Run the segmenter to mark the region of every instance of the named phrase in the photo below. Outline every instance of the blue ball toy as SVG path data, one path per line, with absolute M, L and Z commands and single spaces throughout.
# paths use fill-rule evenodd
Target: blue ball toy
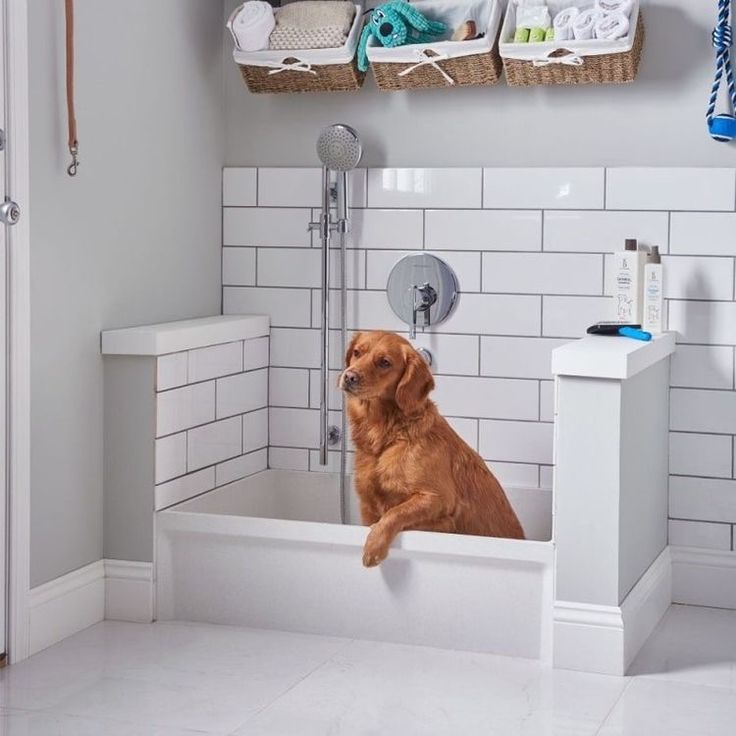
M 443 22 L 429 20 L 413 6 L 403 0 L 396 0 L 376 7 L 372 12 L 362 31 L 358 47 L 358 68 L 362 71 L 367 71 L 369 64 L 366 50 L 368 41 L 373 36 L 382 46 L 390 48 L 412 43 L 425 43 L 433 41 L 447 32 L 447 27 Z

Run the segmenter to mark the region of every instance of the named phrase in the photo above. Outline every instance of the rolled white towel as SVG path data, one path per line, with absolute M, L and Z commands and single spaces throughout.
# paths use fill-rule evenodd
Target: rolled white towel
M 627 18 L 630 17 L 633 7 L 633 0 L 596 0 L 596 8 L 604 13 L 612 13 L 619 12 L 624 14 Z
M 576 40 L 588 40 L 594 38 L 595 30 L 595 24 L 600 15 L 599 11 L 595 9 L 589 9 L 579 13 L 573 21 L 572 26 L 573 33 Z
M 273 8 L 269 3 L 262 0 L 249 0 L 234 11 L 227 22 L 227 26 L 231 33 L 237 47 L 244 51 L 257 51 L 267 49 L 269 45 L 269 37 L 275 26 L 275 22 Z
M 581 12 L 578 7 L 572 6 L 557 13 L 553 20 L 554 36 L 554 41 L 562 41 L 574 39 L 573 28 L 573 22 Z
M 598 18 L 595 24 L 595 35 L 597 39 L 608 40 L 613 40 L 623 38 L 628 34 L 630 25 L 629 20 L 625 14 L 617 12 L 615 13 L 608 13 Z

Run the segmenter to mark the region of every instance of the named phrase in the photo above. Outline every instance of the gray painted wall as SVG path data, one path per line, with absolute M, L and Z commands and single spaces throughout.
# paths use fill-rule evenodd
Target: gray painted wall
M 733 165 L 736 149 L 712 142 L 706 132 L 703 119 L 713 74 L 713 51 L 710 40 L 717 4 L 700 0 L 650 0 L 644 4 L 647 34 L 639 79 L 632 85 L 567 88 L 508 88 L 503 81 L 496 87 L 422 91 L 410 93 L 379 93 L 369 75 L 363 90 L 352 94 L 253 95 L 246 91 L 231 57 L 231 40 L 226 36 L 225 54 L 226 126 L 226 163 L 230 165 L 315 165 L 314 140 L 320 127 L 339 120 L 357 127 L 365 143 L 365 164 L 371 166 L 492 166 Z M 224 0 L 226 12 L 235 6 L 238 0 Z
M 31 582 L 35 586 L 103 556 L 102 525 L 103 445 L 103 365 L 99 350 L 100 329 L 218 313 L 220 308 L 220 172 L 223 156 L 222 129 L 222 6 L 202 0 L 127 0 L 79 0 L 76 4 L 77 100 L 82 162 L 77 180 L 66 177 L 64 85 L 63 3 L 47 0 L 29 2 L 31 102 L 32 433 Z

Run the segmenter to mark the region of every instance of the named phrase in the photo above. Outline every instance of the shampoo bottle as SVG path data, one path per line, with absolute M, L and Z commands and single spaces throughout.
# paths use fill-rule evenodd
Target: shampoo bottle
M 642 286 L 645 256 L 645 252 L 639 249 L 636 239 L 626 239 L 624 251 L 614 253 L 615 287 L 614 296 L 615 300 L 616 320 L 623 323 L 642 325 Z
M 644 314 L 643 329 L 653 334 L 660 334 L 663 329 L 663 269 L 658 246 L 653 246 L 647 258 L 644 271 L 644 288 L 643 292 L 644 302 Z

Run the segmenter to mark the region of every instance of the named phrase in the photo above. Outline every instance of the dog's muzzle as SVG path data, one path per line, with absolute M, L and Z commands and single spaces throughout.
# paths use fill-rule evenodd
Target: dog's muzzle
M 383 22 L 379 28 L 379 32 L 381 36 L 387 37 L 391 35 L 393 31 L 393 25 L 388 22 Z
M 345 391 L 350 392 L 354 391 L 360 385 L 360 376 L 353 371 L 347 370 L 343 372 L 340 381 L 340 388 Z

